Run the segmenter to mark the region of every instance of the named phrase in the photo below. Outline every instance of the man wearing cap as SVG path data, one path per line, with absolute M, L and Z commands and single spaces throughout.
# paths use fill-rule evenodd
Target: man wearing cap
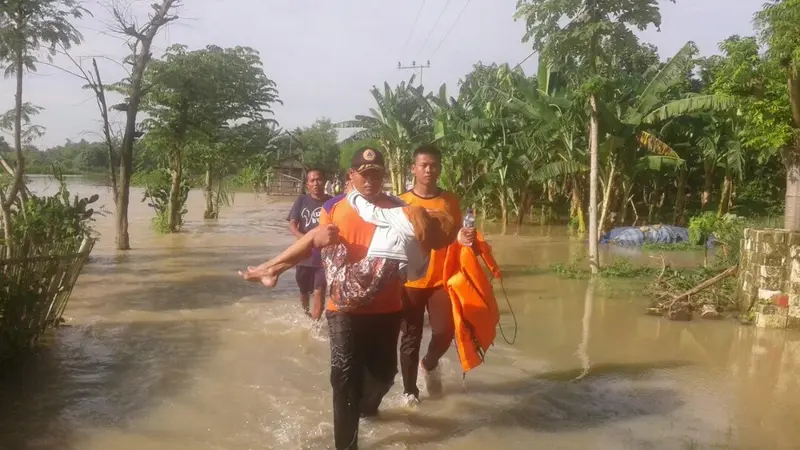
M 326 314 L 329 330 L 331 353 L 331 383 L 333 390 L 333 400 L 335 449 L 340 450 L 356 450 L 358 446 L 359 417 L 376 417 L 380 403 L 393 384 L 398 368 L 397 344 L 402 318 L 402 283 L 399 276 L 391 276 L 363 306 L 341 312 L 330 298 L 326 305 Z M 326 202 L 320 216 L 320 226 L 333 225 L 338 228 L 340 242 L 346 246 L 348 261 L 353 263 L 366 257 L 376 226 L 364 221 L 357 212 L 345 199 L 345 195 L 339 195 Z M 358 150 L 353 157 L 348 173 L 351 186 L 377 207 L 390 208 L 405 204 L 395 197 L 387 196 L 381 192 L 385 171 L 383 154 L 374 149 L 365 147 Z

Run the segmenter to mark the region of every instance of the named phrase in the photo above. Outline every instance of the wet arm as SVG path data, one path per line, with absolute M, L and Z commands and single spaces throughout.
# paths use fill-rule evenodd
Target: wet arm
M 278 271 L 279 274 L 285 271 L 311 256 L 314 243 L 315 229 L 304 235 L 302 233 L 299 239 L 292 244 L 277 256 L 257 267 L 256 270 L 263 270 L 271 267 Z

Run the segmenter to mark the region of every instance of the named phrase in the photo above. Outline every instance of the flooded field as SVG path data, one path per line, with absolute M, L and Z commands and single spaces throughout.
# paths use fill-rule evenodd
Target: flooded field
M 326 332 L 314 327 L 301 313 L 291 272 L 285 275 L 275 291 L 239 280 L 236 270 L 264 260 L 292 241 L 284 220 L 290 201 L 240 194 L 217 222 L 202 221 L 202 193 L 191 192 L 185 233 L 161 237 L 148 229 L 151 215 L 138 190 L 132 194 L 131 252 L 114 252 L 112 216 L 97 218 L 102 237 L 76 288 L 66 314 L 69 323 L 44 341 L 40 351 L 0 375 L 0 450 L 97 450 L 326 449 L 333 440 Z M 399 378 L 383 409 L 383 419 L 362 426 L 363 449 L 709 449 L 800 449 L 798 378 L 800 334 L 759 330 L 725 321 L 676 323 L 641 315 L 647 300 L 640 295 L 640 282 L 565 280 L 544 271 L 553 262 L 567 262 L 584 251 L 584 243 L 568 239 L 560 227 L 523 229 L 521 235 L 488 236 L 506 276 L 504 286 L 518 323 L 516 345 L 509 346 L 499 339 L 482 366 L 462 380 L 453 348 L 444 363 L 446 396 L 409 411 L 400 405 Z M 105 188 L 74 179 L 70 189 L 85 196 L 97 192 L 110 211 L 113 206 Z M 503 330 L 510 339 L 515 326 L 503 299 Z M 643 263 L 659 265 L 652 256 L 616 251 Z M 696 262 L 699 255 L 669 255 L 678 265 Z M 39 178 L 33 190 L 54 189 Z

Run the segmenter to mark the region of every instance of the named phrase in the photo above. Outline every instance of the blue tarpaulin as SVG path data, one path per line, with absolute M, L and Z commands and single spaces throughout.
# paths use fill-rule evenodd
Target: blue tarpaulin
M 609 243 L 618 245 L 631 246 L 640 246 L 645 243 L 666 244 L 674 244 L 689 241 L 688 228 L 666 225 L 657 224 L 648 226 L 636 227 L 618 227 L 601 236 L 600 241 L 601 244 Z

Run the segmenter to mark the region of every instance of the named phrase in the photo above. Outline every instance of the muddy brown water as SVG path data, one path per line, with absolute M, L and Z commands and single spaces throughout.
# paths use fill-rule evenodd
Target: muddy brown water
M 292 273 L 287 273 L 272 291 L 238 280 L 235 270 L 267 258 L 292 241 L 284 223 L 288 202 L 241 193 L 217 222 L 202 221 L 202 194 L 191 192 L 185 233 L 162 237 L 149 230 L 150 211 L 135 190 L 131 207 L 132 252 L 114 252 L 112 216 L 97 219 L 101 239 L 75 290 L 66 313 L 68 324 L 45 339 L 39 351 L 0 374 L 0 449 L 83 450 L 330 449 L 332 432 L 326 332 L 312 326 L 299 310 Z M 453 348 L 443 364 L 446 395 L 442 400 L 426 400 L 412 412 L 399 402 L 399 379 L 382 407 L 383 419 L 361 427 L 363 449 L 701 449 L 800 448 L 798 374 L 799 334 L 742 327 L 729 322 L 672 323 L 640 314 L 647 300 L 637 293 L 641 285 L 628 281 L 593 283 L 561 279 L 542 270 L 554 262 L 565 262 L 584 251 L 584 243 L 569 240 L 560 227 L 523 229 L 519 236 L 488 235 L 506 275 L 504 286 L 519 323 L 516 344 L 499 343 L 488 352 L 486 363 L 462 379 Z M 100 193 L 102 203 L 112 207 L 106 188 L 74 178 L 69 183 L 76 194 Z M 636 252 L 615 250 L 640 262 L 658 265 L 656 258 Z M 53 191 L 53 182 L 38 178 L 33 181 L 35 191 Z M 505 304 L 502 323 L 509 338 L 514 326 Z M 679 263 L 693 263 L 699 255 L 669 255 Z M 572 380 L 586 370 L 585 378 Z

